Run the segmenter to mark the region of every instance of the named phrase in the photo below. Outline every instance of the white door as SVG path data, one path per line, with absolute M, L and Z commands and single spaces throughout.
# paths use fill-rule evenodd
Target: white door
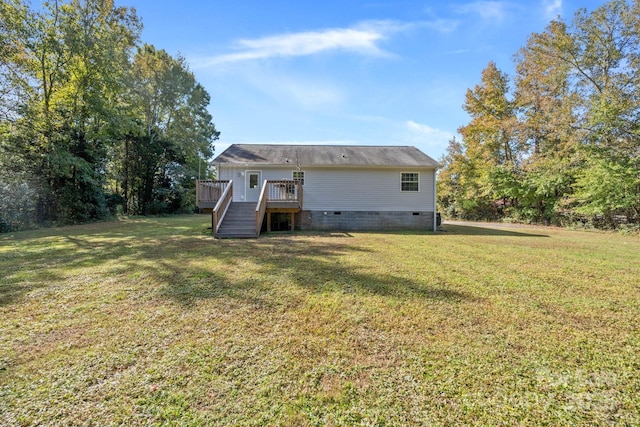
M 245 200 L 248 202 L 257 202 L 259 199 L 262 184 L 261 179 L 261 171 L 245 171 Z

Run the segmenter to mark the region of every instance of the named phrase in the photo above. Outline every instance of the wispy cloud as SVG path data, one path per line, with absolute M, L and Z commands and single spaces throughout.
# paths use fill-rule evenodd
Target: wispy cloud
M 543 4 L 547 18 L 553 19 L 562 14 L 562 10 L 563 4 L 562 0 L 543 0 Z
M 236 52 L 218 55 L 209 59 L 205 65 L 210 65 L 276 57 L 290 57 L 311 55 L 329 51 L 348 51 L 369 56 L 382 56 L 386 53 L 378 46 L 379 42 L 385 38 L 390 30 L 390 26 L 374 25 L 352 28 L 341 28 L 277 35 L 254 39 L 244 39 L 236 41 L 233 47 Z
M 334 28 L 312 31 L 275 35 L 252 39 L 241 39 L 234 42 L 231 47 L 233 52 L 216 55 L 208 58 L 201 58 L 195 61 L 194 67 L 204 67 L 220 64 L 279 57 L 290 57 L 307 56 L 325 52 L 338 51 L 350 52 L 365 56 L 374 56 L 383 57 L 392 55 L 380 47 L 381 42 L 389 38 L 392 34 L 406 31 L 416 28 L 425 27 L 440 32 L 451 32 L 457 28 L 457 21 L 440 19 L 435 21 L 417 22 L 403 22 L 387 20 L 373 21 L 366 21 L 349 28 Z
M 449 141 L 454 135 L 450 132 L 431 127 L 427 125 L 418 123 L 411 120 L 405 122 L 406 129 L 411 133 L 410 139 L 413 143 L 429 147 L 435 147 L 442 148 L 447 146 Z
M 473 13 L 479 15 L 484 19 L 491 19 L 499 21 L 503 21 L 506 14 L 506 3 L 502 1 L 478 1 L 456 6 L 455 5 L 454 11 L 458 13 L 465 14 Z

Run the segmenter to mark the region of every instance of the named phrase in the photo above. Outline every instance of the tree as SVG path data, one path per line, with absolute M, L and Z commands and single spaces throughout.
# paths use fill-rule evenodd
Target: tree
M 483 71 L 481 84 L 468 91 L 464 108 L 471 116 L 470 122 L 459 129 L 464 141 L 454 157 L 449 154 L 441 175 L 447 182 L 441 184 L 449 206 L 461 207 L 461 199 L 469 206 L 469 193 L 479 207 L 497 201 L 505 210 L 494 212 L 475 211 L 486 218 L 505 213 L 522 220 L 561 224 L 564 217 L 574 214 L 603 216 L 611 226 L 613 215 L 622 214 L 637 220 L 640 207 L 640 35 L 640 1 L 611 0 L 590 13 L 583 9 L 577 11 L 572 22 L 552 21 L 542 33 L 534 33 L 516 56 L 515 92 L 512 102 L 508 97 L 508 78 L 497 70 L 492 63 Z
M 596 182 L 588 177 L 601 177 L 603 172 L 629 171 L 628 166 L 637 168 L 639 164 L 640 147 L 638 143 L 640 110 L 638 53 L 640 49 L 640 41 L 637 21 L 638 1 L 633 7 L 623 0 L 613 0 L 601 6 L 591 13 L 581 9 L 577 12 L 571 25 L 567 26 L 559 22 L 552 22 L 545 34 L 532 36 L 531 45 L 522 55 L 526 59 L 539 55 L 541 63 L 546 64 L 537 75 L 551 76 L 562 82 L 562 90 L 555 90 L 553 95 L 561 95 L 555 108 L 547 108 L 546 119 L 556 118 L 555 122 L 551 120 L 553 132 L 545 135 L 560 136 L 559 141 L 554 138 L 547 140 L 547 147 L 561 147 L 546 152 L 556 155 L 561 154 L 566 161 L 567 170 L 572 170 L 574 177 L 579 177 L 575 187 L 576 194 L 566 193 L 565 198 L 579 212 L 601 212 L 609 217 L 622 206 L 613 200 L 629 199 L 627 179 L 618 180 L 612 175 L 612 181 L 620 184 L 607 187 L 607 191 L 612 197 L 607 198 L 597 197 L 590 186 Z M 604 209 L 604 200 L 612 201 L 609 209 Z M 521 75 L 526 75 L 523 68 L 519 69 Z M 520 63 L 530 65 L 533 61 Z M 529 102 L 529 112 L 533 104 Z
M 617 212 L 624 214 L 629 218 L 636 218 L 640 212 L 639 196 L 640 190 L 640 176 L 638 172 L 638 165 L 628 158 L 613 160 L 609 156 L 605 157 L 592 156 L 587 160 L 587 164 L 578 177 L 576 184 L 577 188 L 576 197 L 578 203 L 577 212 L 588 215 L 602 216 L 606 225 L 610 227 L 615 226 L 613 215 Z
M 29 203 L 2 204 L 11 212 L 0 214 L 0 221 L 14 227 L 28 226 L 34 222 L 42 224 L 87 221 L 104 217 L 115 204 L 122 203 L 129 213 L 177 212 L 193 203 L 193 191 L 199 165 L 213 155 L 213 143 L 219 135 L 207 110 L 210 96 L 189 70 L 183 57 L 174 58 L 151 46 L 143 46 L 134 54 L 141 26 L 135 10 L 115 6 L 112 0 L 74 0 L 44 3 L 40 11 L 33 11 L 20 0 L 0 0 L 0 132 L 0 195 L 19 200 L 17 193 L 29 194 Z M 27 216 L 35 216 L 36 221 L 26 220 Z
M 193 188 L 200 160 L 209 158 L 213 153 L 213 143 L 219 135 L 206 108 L 211 98 L 201 85 L 197 83 L 182 57 L 173 58 L 166 52 L 145 44 L 135 55 L 130 82 L 130 102 L 132 107 L 133 119 L 136 123 L 131 133 L 126 137 L 120 170 L 123 195 L 126 201 L 126 212 L 142 214 L 176 211 L 189 204 L 186 190 Z
M 465 205 L 469 207 L 481 208 L 477 215 L 496 217 L 503 208 L 516 202 L 518 195 L 518 170 L 521 154 L 518 142 L 514 135 L 515 114 L 513 102 L 508 99 L 509 85 L 508 76 L 500 71 L 492 61 L 482 72 L 481 83 L 472 90 L 468 90 L 463 108 L 471 117 L 471 121 L 459 129 L 463 139 L 463 149 L 466 159 L 464 163 L 465 187 Z
M 17 106 L 6 119 L 11 128 L 10 136 L 4 140 L 5 155 L 20 159 L 20 163 L 28 168 L 25 174 L 39 177 L 38 213 L 40 221 L 71 222 L 88 220 L 103 217 L 106 213 L 104 199 L 105 172 L 110 136 L 118 122 L 119 110 L 118 94 L 122 91 L 122 76 L 127 70 L 130 51 L 136 42 L 140 26 L 134 10 L 115 7 L 111 0 L 74 0 L 66 4 L 45 3 L 41 12 L 33 12 L 15 0 L 2 6 L 8 17 L 3 20 L 3 39 L 10 44 L 3 76 L 5 87 L 9 87 Z
M 520 203 L 520 216 L 523 220 L 548 223 L 559 223 L 562 209 L 562 201 L 571 190 L 580 161 L 576 153 L 580 140 L 575 113 L 579 104 L 577 95 L 571 91 L 571 66 L 563 61 L 555 61 L 551 59 L 562 54 L 558 51 L 569 42 L 570 37 L 564 22 L 552 21 L 545 31 L 539 34 L 534 33 L 516 56 L 516 83 L 515 100 L 518 119 L 517 130 L 519 139 L 526 153 L 522 164 L 523 176 Z

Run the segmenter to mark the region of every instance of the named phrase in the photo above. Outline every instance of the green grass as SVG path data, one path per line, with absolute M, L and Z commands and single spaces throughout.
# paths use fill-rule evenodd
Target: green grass
M 488 228 L 448 225 L 439 233 L 314 233 L 274 234 L 255 240 L 213 240 L 206 215 L 151 219 L 128 219 L 109 223 L 0 235 L 0 425 L 495 425 L 640 425 L 640 237 L 542 228 Z

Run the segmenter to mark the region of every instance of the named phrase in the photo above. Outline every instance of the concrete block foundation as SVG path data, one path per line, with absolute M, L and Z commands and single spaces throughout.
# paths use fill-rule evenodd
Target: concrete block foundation
M 304 210 L 296 215 L 296 228 L 302 230 L 352 231 L 389 231 L 412 230 L 425 230 L 432 231 L 434 227 L 434 213 L 430 211 L 407 212 L 403 211 L 392 212 L 364 211 L 312 211 Z

